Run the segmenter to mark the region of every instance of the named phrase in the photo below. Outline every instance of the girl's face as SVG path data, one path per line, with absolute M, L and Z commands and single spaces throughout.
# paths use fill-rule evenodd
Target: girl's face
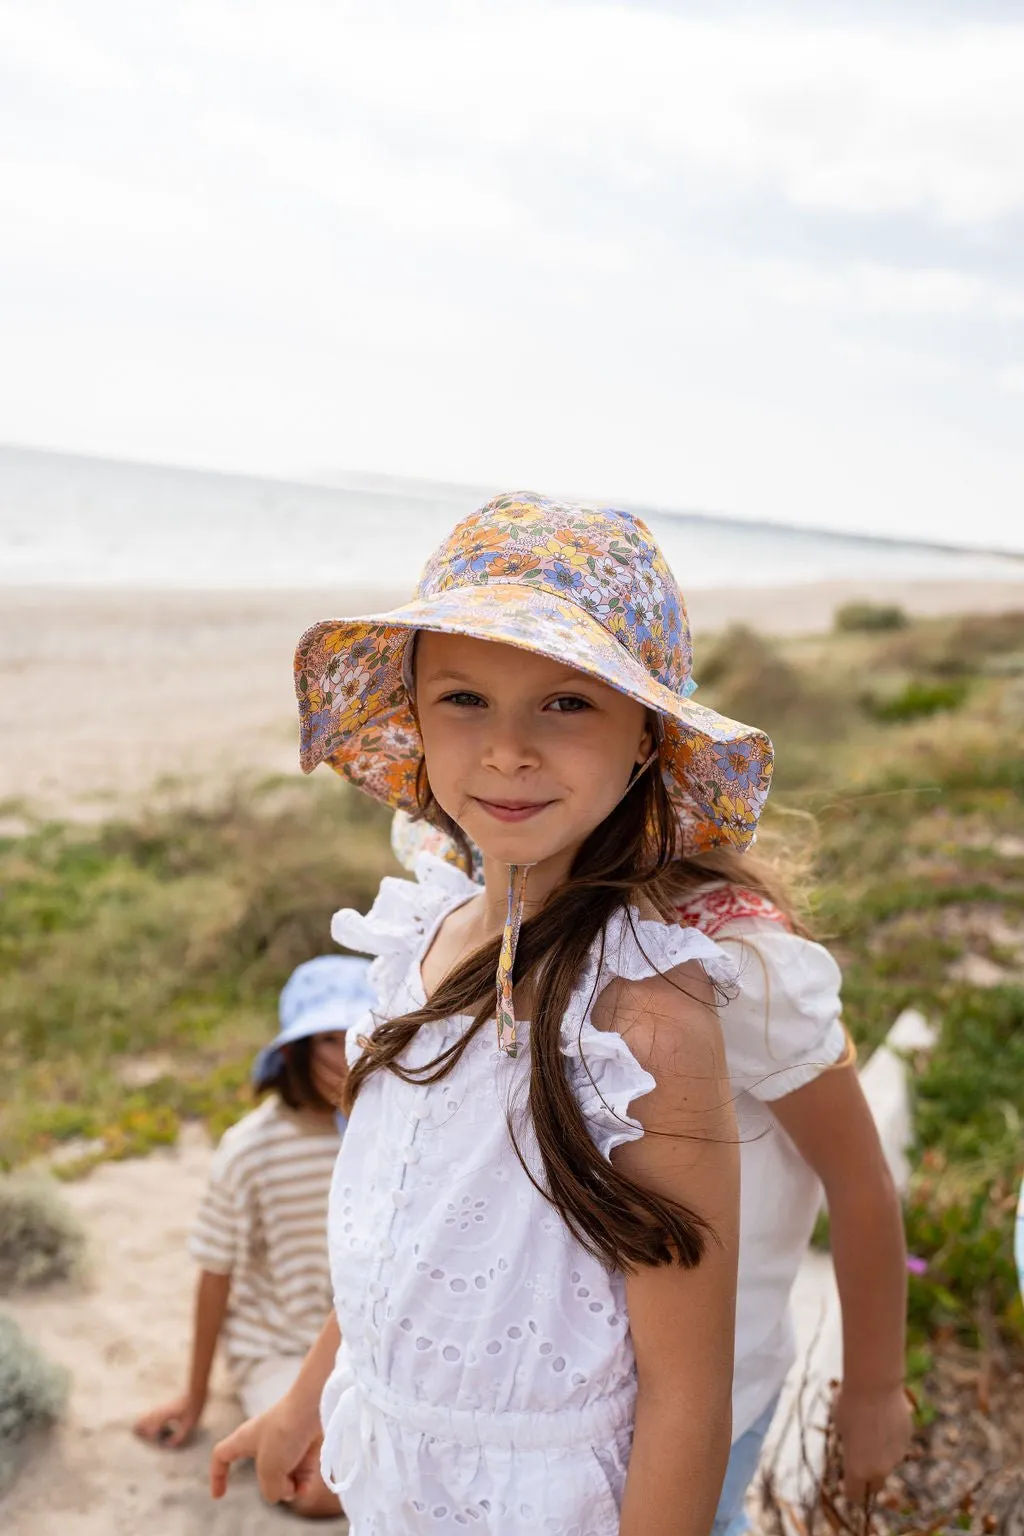
M 612 811 L 625 791 L 634 768 L 649 756 L 654 742 L 644 706 L 562 663 L 502 644 L 423 631 L 418 637 L 415 669 L 416 701 L 430 786 L 439 804 L 490 859 L 504 863 L 541 864 L 554 859 L 567 868 L 585 839 Z

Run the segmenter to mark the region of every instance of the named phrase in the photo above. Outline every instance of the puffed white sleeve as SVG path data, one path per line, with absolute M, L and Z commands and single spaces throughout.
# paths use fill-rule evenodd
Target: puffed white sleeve
M 737 963 L 737 986 L 719 1008 L 730 1076 L 735 1088 L 768 1103 L 805 1086 L 848 1054 L 851 1045 L 842 1020 L 840 967 L 824 946 L 786 931 L 760 918 L 737 922 L 715 935 L 718 943 Z

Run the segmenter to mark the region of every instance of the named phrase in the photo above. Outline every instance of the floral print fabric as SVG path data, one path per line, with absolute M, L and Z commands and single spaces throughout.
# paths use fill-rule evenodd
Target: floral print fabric
M 459 523 L 427 563 L 414 601 L 388 614 L 320 622 L 302 636 L 294 659 L 304 772 L 325 761 L 362 789 L 395 809 L 414 810 L 422 745 L 402 674 L 406 644 L 417 629 L 457 633 L 540 652 L 605 682 L 659 713 L 663 727 L 659 765 L 683 826 L 685 851 L 694 854 L 728 842 L 742 849 L 750 843 L 769 787 L 773 762 L 772 744 L 763 733 L 690 701 L 692 645 L 685 607 L 676 580 L 644 523 L 625 511 L 583 508 L 526 493 L 498 497 Z

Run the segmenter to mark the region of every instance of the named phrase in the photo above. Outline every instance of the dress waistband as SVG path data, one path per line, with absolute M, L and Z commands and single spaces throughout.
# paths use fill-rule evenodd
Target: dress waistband
M 402 1395 L 371 1375 L 357 1372 L 344 1342 L 331 1378 L 326 1387 L 322 1407 L 325 1431 L 324 1454 L 325 1473 L 329 1464 L 351 1466 L 353 1457 L 369 1452 L 376 1437 L 373 1422 L 380 1415 L 391 1421 L 400 1432 L 452 1441 L 459 1446 L 521 1450 L 561 1450 L 603 1443 L 633 1422 L 637 1389 L 629 1384 L 584 1406 L 532 1411 L 466 1409 L 419 1401 Z
M 458 1444 L 522 1450 L 539 1449 L 561 1449 L 602 1441 L 632 1422 L 635 1406 L 635 1391 L 627 1389 L 580 1407 L 533 1411 L 462 1409 L 418 1401 L 399 1395 L 379 1381 L 356 1378 L 353 1384 L 368 1405 L 395 1420 L 403 1431 L 454 1440 Z

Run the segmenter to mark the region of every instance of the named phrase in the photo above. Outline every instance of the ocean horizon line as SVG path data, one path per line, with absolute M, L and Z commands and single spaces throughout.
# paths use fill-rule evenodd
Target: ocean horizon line
M 430 500 L 432 492 L 474 498 L 500 494 L 499 490 L 477 482 L 423 478 L 380 471 L 324 469 L 290 474 L 268 474 L 97 453 L 38 444 L 0 441 L 0 451 L 127 470 L 147 470 L 205 479 L 216 478 L 238 484 L 269 486 L 306 491 L 343 492 L 371 491 L 418 500 Z M 622 497 L 597 496 L 556 490 L 547 493 L 592 506 L 619 507 L 642 516 L 647 514 L 680 523 L 691 523 L 714 528 L 813 537 L 845 544 L 855 543 L 876 548 L 940 554 L 978 556 L 1024 563 L 1024 549 L 988 544 L 969 544 L 835 528 L 821 525 L 680 507 Z

